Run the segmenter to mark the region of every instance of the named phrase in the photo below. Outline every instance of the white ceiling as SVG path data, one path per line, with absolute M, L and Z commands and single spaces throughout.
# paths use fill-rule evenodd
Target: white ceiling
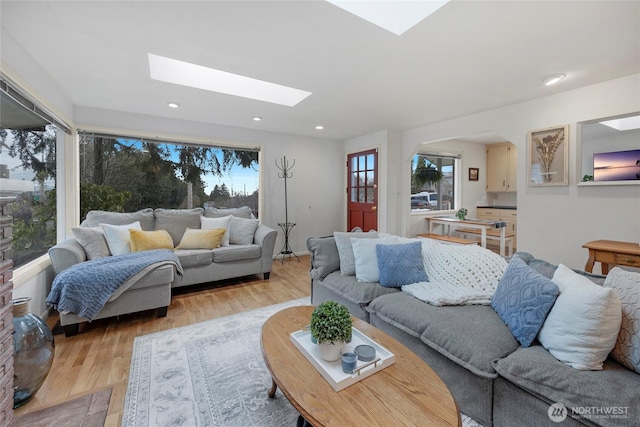
M 1 1 L 1 26 L 56 82 L 76 108 L 89 107 L 198 121 L 239 127 L 339 139 L 346 139 L 386 129 L 399 130 L 412 128 L 544 96 L 640 72 L 640 1 L 452 1 L 399 37 L 324 1 Z M 148 54 L 150 53 L 313 92 L 294 108 L 155 81 L 149 78 Z M 548 88 L 539 83 L 544 76 L 564 72 L 568 78 Z M 180 103 L 180 109 L 167 108 L 168 100 Z M 322 132 L 314 129 L 320 123 L 326 128 Z M 262 116 L 262 122 L 252 121 L 253 116 Z

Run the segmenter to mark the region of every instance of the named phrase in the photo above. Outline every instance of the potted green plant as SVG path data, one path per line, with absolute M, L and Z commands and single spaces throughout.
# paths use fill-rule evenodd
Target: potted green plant
M 352 321 L 351 316 L 348 310 L 345 306 L 333 301 L 325 301 L 317 306 L 312 313 L 310 323 L 310 329 L 311 335 L 317 339 L 319 354 L 324 360 L 333 361 L 340 359 L 340 351 L 344 344 L 351 339 L 352 329 Z
M 456 217 L 461 220 L 465 220 L 468 213 L 467 209 L 465 208 L 460 208 L 456 213 Z

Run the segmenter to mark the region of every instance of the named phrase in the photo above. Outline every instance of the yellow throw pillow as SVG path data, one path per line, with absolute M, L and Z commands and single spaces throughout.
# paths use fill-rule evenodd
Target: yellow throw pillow
M 226 228 L 204 229 L 195 229 L 187 228 L 181 240 L 176 249 L 212 249 L 220 247 L 224 236 L 226 232 Z
M 173 242 L 171 236 L 166 230 L 146 231 L 129 229 L 130 236 L 131 252 L 159 249 L 173 249 Z

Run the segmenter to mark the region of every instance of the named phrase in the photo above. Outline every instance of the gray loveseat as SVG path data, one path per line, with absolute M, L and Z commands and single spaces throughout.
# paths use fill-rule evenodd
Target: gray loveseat
M 485 426 L 528 426 L 587 425 L 620 426 L 640 425 L 640 375 L 618 363 L 609 356 L 602 371 L 579 371 L 557 360 L 536 341 L 528 348 L 521 347 L 508 328 L 490 305 L 433 306 L 395 288 L 382 287 L 379 283 L 359 283 L 354 276 L 341 274 L 339 256 L 334 237 L 308 238 L 307 245 L 311 255 L 311 283 L 312 303 L 316 305 L 327 300 L 337 301 L 347 306 L 353 315 L 384 331 L 415 352 L 442 378 L 456 400 L 461 411 Z M 519 257 L 535 270 L 550 279 L 556 267 L 525 253 L 516 253 L 513 257 Z M 552 421 L 549 415 L 550 405 L 559 402 L 570 408 L 577 408 L 582 414 L 570 414 L 560 423 Z M 603 284 L 604 277 L 583 273 L 596 283 Z M 616 411 L 619 417 L 601 414 L 607 410 Z
M 156 308 L 159 316 L 165 316 L 171 301 L 171 289 L 186 286 L 257 274 L 262 274 L 264 279 L 268 279 L 272 268 L 272 260 L 277 232 L 253 219 L 249 207 L 233 209 L 145 209 L 130 213 L 117 213 L 101 211 L 90 211 L 81 226 L 73 230 L 75 236 L 57 244 L 48 251 L 56 275 L 71 266 L 91 259 L 112 255 L 95 241 L 89 231 L 99 229 L 99 224 L 124 225 L 139 222 L 143 231 L 166 230 L 171 238 L 172 246 L 179 246 L 186 229 L 201 229 L 202 217 L 210 219 L 232 216 L 229 223 L 229 244 L 215 249 L 174 249 L 183 270 L 183 275 L 177 275 L 173 266 L 163 265 L 149 270 L 131 280 L 125 291 L 117 290 L 93 320 Z M 78 333 L 78 325 L 88 320 L 71 313 L 60 313 L 60 320 L 67 337 Z

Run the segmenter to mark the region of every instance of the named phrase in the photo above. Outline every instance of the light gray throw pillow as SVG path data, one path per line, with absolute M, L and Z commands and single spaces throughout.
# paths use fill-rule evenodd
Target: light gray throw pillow
M 109 249 L 106 239 L 101 227 L 97 226 L 98 227 L 73 227 L 72 231 L 76 239 L 83 248 L 86 254 L 88 260 L 103 258 L 111 255 Z
M 248 245 L 253 244 L 254 237 L 259 221 L 256 219 L 248 219 L 232 216 L 230 223 L 229 239 L 231 244 Z
M 311 254 L 311 268 L 310 275 L 312 279 L 322 280 L 330 273 L 340 269 L 340 261 L 335 239 L 334 237 L 330 236 L 328 237 L 321 237 L 319 238 L 311 237 L 307 239 L 307 247 Z

